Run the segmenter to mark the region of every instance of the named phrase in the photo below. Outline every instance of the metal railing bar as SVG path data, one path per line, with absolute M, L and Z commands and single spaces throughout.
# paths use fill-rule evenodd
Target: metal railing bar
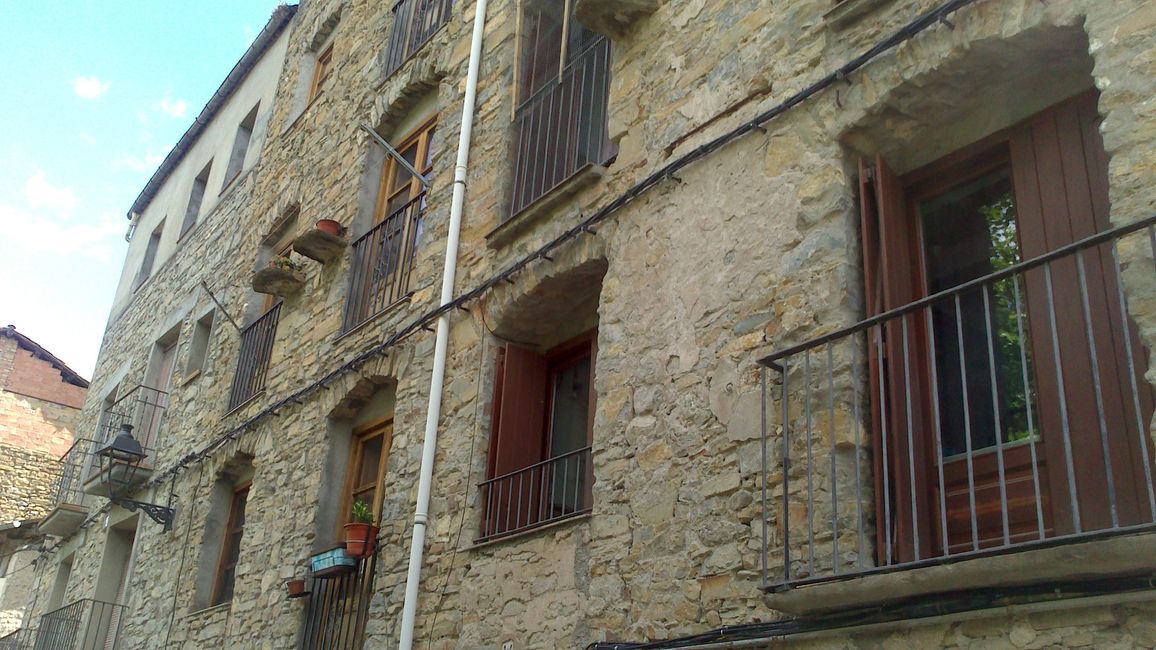
M 834 397 L 835 392 L 833 368 L 834 362 L 833 358 L 832 343 L 826 345 L 827 359 L 828 425 L 828 432 L 830 440 L 831 472 L 832 533 L 833 545 L 834 572 L 838 574 L 840 564 L 838 522 L 838 482 L 836 424 Z
M 888 421 L 887 417 L 886 386 L 884 363 L 885 358 L 882 341 L 883 335 L 883 329 L 881 325 L 876 332 L 876 341 L 878 364 L 878 382 L 880 405 L 880 443 L 883 472 L 884 502 L 885 536 L 885 554 L 886 564 L 892 564 L 892 548 L 891 505 L 889 471 L 890 466 L 887 436 Z
M 1075 255 L 1081 302 L 1081 309 L 1089 351 L 1093 384 L 1101 444 L 1105 467 L 1105 480 L 1108 492 L 1110 515 L 1113 527 L 1119 527 L 1119 519 L 1115 479 L 1109 445 L 1101 378 L 1099 369 L 1098 356 L 1091 317 L 1085 265 L 1082 252 Z
M 758 363 L 777 369 L 775 362 L 779 360 L 825 343 L 868 328 L 941 301 L 974 288 L 1037 268 L 1077 251 L 1147 228 L 1156 251 L 1156 214 L 1129 224 L 1110 229 L 1066 245 L 1044 254 L 950 288 L 861 320 L 853 324 L 781 350 L 761 358 Z
M 1062 435 L 1068 481 L 1067 485 L 1070 499 L 1070 510 L 1076 532 L 1082 532 L 1082 525 L 1076 490 L 1076 482 L 1069 420 L 1062 362 L 1059 346 L 1058 329 L 1056 319 L 1054 294 L 1051 265 L 1050 261 L 1043 266 L 1053 351 L 1053 363 L 1055 364 L 1057 387 L 1059 397 L 1057 401 L 1061 415 Z
M 785 580 L 791 580 L 790 524 L 789 509 L 791 463 L 790 462 L 790 437 L 789 396 L 788 389 L 790 369 L 790 358 L 783 359 L 782 390 L 783 432 L 783 481 L 782 526 L 784 534 L 784 543 L 783 548 Z
M 960 378 L 962 390 L 961 404 L 964 415 L 964 433 L 968 486 L 969 510 L 972 542 L 973 550 L 978 550 L 979 546 L 975 485 L 971 419 L 970 414 L 970 403 L 967 378 L 967 367 L 965 355 L 965 348 L 962 330 L 962 308 L 959 294 L 955 294 L 954 299 L 958 358 L 960 366 Z
M 1138 432 L 1147 493 L 1148 497 L 1150 516 L 1156 518 L 1156 489 L 1154 491 L 1152 471 L 1148 448 L 1150 440 L 1150 435 L 1143 421 L 1143 412 L 1139 397 L 1139 388 L 1137 382 L 1137 373 L 1131 339 L 1131 335 L 1127 330 L 1127 325 L 1129 321 L 1127 305 L 1127 299 L 1123 291 L 1122 282 L 1123 277 L 1121 272 L 1116 241 L 1112 241 L 1112 256 L 1115 273 L 1118 280 L 1116 283 L 1121 320 L 1125 328 L 1124 336 L 1125 352 L 1128 363 L 1128 371 L 1132 392 L 1132 399 Z M 1152 251 L 1156 252 L 1156 239 L 1152 240 L 1154 247 Z
M 939 495 L 939 509 L 942 553 L 946 555 L 950 555 L 950 549 L 947 520 L 946 493 L 944 474 L 944 460 L 942 430 L 939 396 L 939 387 L 935 333 L 932 316 L 932 311 L 929 307 L 925 312 L 929 346 L 929 365 L 932 399 L 932 409 L 934 445 L 936 450 L 936 460 Z
M 1016 317 L 1019 354 L 1025 397 L 1030 455 L 1032 468 L 1033 487 L 1037 518 L 1038 537 L 1042 540 L 1045 536 L 1045 528 L 1036 443 L 1036 435 L 1034 427 L 1034 414 L 1033 410 L 1034 396 L 1032 385 L 1029 380 L 1029 374 L 1025 343 L 1027 339 L 1023 325 L 1023 311 L 1020 294 L 1020 276 L 1012 277 Z
M 760 554 L 760 565 L 762 581 L 766 583 L 768 576 L 768 549 L 769 543 L 767 514 L 768 460 L 768 419 L 767 414 L 768 402 L 767 393 L 768 387 L 765 367 L 759 367 L 760 400 L 760 427 L 761 431 L 760 448 L 761 465 L 760 474 L 760 495 L 762 511 L 761 522 L 762 547 Z
M 985 285 L 982 289 L 983 294 L 984 318 L 989 369 L 990 392 L 992 401 L 993 419 L 1000 497 L 1003 540 L 1005 545 L 1010 544 L 1010 532 L 1007 493 L 1007 486 L 1003 448 L 1002 415 L 1000 409 L 1000 405 L 994 348 L 994 337 L 992 329 L 992 315 L 989 296 L 991 285 Z
M 916 559 L 920 559 L 920 548 L 917 491 L 915 477 L 913 407 L 911 394 L 910 351 L 908 320 L 906 316 L 901 319 L 901 328 L 903 351 L 904 390 L 907 430 L 907 448 L 909 479 L 913 551 Z
M 804 356 L 804 398 L 806 445 L 807 522 L 808 540 L 808 573 L 813 575 L 815 558 L 814 511 L 815 500 L 814 493 L 813 478 L 815 473 L 812 450 L 812 426 L 811 391 L 812 384 L 810 360 L 810 351 L 805 351 Z
M 864 525 L 864 519 L 861 469 L 862 457 L 861 421 L 859 385 L 858 377 L 853 374 L 851 379 L 853 398 L 853 410 L 855 441 L 855 465 L 857 530 L 859 542 L 857 564 L 862 569 L 866 555 Z M 851 365 L 852 373 L 855 373 L 858 366 L 858 336 L 851 336 Z

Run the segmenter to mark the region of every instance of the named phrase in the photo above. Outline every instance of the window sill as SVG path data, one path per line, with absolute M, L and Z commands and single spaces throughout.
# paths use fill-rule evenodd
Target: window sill
M 191 611 L 186 614 L 186 618 L 203 617 L 207 617 L 222 612 L 228 612 L 231 608 L 231 601 L 230 601 L 216 605 L 214 605 Z
M 203 372 L 199 369 L 192 371 L 187 373 L 182 379 L 181 386 L 187 385 L 200 376 Z
M 235 414 L 257 400 L 263 395 L 265 394 L 265 390 L 263 389 L 241 403 L 225 412 L 223 417 L 228 417 Z
M 339 342 L 354 335 L 385 315 L 398 309 L 404 304 L 409 305 L 415 292 L 411 290 L 378 312 L 367 318 L 362 322 L 345 331 L 339 333 L 333 342 Z
M 471 551 L 478 550 L 503 544 L 508 542 L 519 541 L 560 528 L 587 521 L 592 518 L 593 514 L 592 510 L 587 510 L 571 516 L 555 520 L 545 524 L 506 535 L 475 542 L 462 550 Z
M 549 215 L 554 214 L 558 206 L 583 190 L 600 182 L 606 174 L 607 167 L 595 164 L 588 164 L 581 168 L 566 180 L 541 196 L 524 209 L 506 219 L 485 236 L 487 244 L 490 248 L 499 248 L 512 242 L 521 234 Z
M 765 603 L 773 609 L 792 615 L 812 614 L 868 605 L 875 607 L 885 603 L 951 592 L 1045 583 L 1053 581 L 1072 580 L 1143 574 L 1156 572 L 1156 532 L 1145 532 L 1048 547 L 1006 552 L 996 555 L 957 561 L 951 563 L 879 573 L 794 587 L 781 592 L 767 594 Z

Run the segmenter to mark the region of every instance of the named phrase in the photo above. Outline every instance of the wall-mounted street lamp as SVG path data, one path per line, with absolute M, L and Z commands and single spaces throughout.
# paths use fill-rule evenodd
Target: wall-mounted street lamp
M 124 497 L 124 492 L 133 484 L 141 463 L 146 457 L 145 451 L 132 434 L 133 425 L 125 423 L 113 439 L 95 452 L 99 463 L 98 481 L 107 488 L 111 502 L 131 511 L 141 510 L 153 520 L 163 525 L 166 532 L 171 530 L 174 517 L 174 509 Z

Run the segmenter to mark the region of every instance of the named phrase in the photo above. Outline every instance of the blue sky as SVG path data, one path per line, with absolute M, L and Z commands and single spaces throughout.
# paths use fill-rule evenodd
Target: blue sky
M 275 0 L 201 0 L 178 2 L 167 0 L 0 0 L 0 86 L 5 90 L 0 100 L 0 326 L 11 324 L 47 348 L 85 377 L 91 377 L 126 249 L 127 210 L 151 174 L 259 32 L 279 2 Z

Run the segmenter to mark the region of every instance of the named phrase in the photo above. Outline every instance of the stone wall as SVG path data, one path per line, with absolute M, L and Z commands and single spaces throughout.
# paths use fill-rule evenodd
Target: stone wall
M 39 554 L 34 550 L 16 551 L 29 541 L 17 539 L 0 545 L 0 554 L 10 555 L 6 574 L 0 577 L 0 638 L 22 626 L 24 614 L 35 591 L 37 575 L 33 563 Z
M 984 0 L 968 7 L 820 95 L 642 193 L 594 230 L 525 269 L 450 319 L 450 340 L 416 637 L 444 648 L 581 647 L 598 640 L 665 638 L 778 617 L 761 593 L 760 406 L 756 358 L 861 317 L 855 162 L 859 155 L 899 152 L 908 170 L 1062 98 L 1063 85 L 1027 85 L 1024 76 L 1069 81 L 1064 58 L 1092 62 L 1074 90 L 1100 87 L 1114 223 L 1147 217 L 1156 201 L 1150 178 L 1156 123 L 1143 107 L 1156 69 L 1156 12 L 1146 2 Z M 298 12 L 261 161 L 108 328 L 81 428 L 94 427 L 102 391 L 143 379 L 150 342 L 179 326 L 181 346 L 157 464 L 162 469 L 215 441 L 213 453 L 158 481 L 139 497 L 176 505 L 176 528 L 167 534 L 147 520 L 139 527 L 123 647 L 293 647 L 308 603 L 284 599 L 283 580 L 304 574 L 303 564 L 327 533 L 317 530 L 325 484 L 344 479 L 327 472 L 327 450 L 375 386 L 395 384 L 394 430 L 366 647 L 386 647 L 397 642 L 434 338 L 422 330 L 268 414 L 265 409 L 341 367 L 435 306 L 445 244 L 473 5 L 459 2 L 448 25 L 395 75 L 382 81 L 384 37 L 393 20 L 386 4 L 313 0 Z M 615 41 L 609 121 L 621 151 L 603 178 L 499 244 L 485 237 L 502 222 L 509 197 L 515 2 L 495 0 L 489 7 L 456 289 L 467 291 L 609 202 L 668 161 L 745 122 L 845 63 L 934 4 L 931 0 L 881 2 L 855 19 L 825 19 L 830 2 L 667 2 Z M 351 262 L 348 254 L 326 265 L 308 264 L 304 289 L 284 300 L 265 393 L 231 414 L 224 411 L 238 347 L 237 333 L 219 319 L 204 373 L 184 378 L 187 332 L 211 302 L 197 286 L 204 279 L 236 319 L 256 311 L 247 279 L 289 207 L 301 208 L 295 231 L 321 218 L 338 219 L 358 238 L 368 226 L 364 195 L 376 182 L 374 143 L 356 126 L 363 122 L 386 130 L 436 88 L 438 122 L 428 211 L 410 296 L 354 332 L 339 332 Z M 486 475 L 496 347 L 535 296 L 550 297 L 554 314 L 582 309 L 554 290 L 593 265 L 605 269 L 598 292 L 593 512 L 564 524 L 511 539 L 474 545 L 483 515 L 477 485 Z M 1109 602 L 1085 609 L 1059 603 L 1053 613 L 1001 610 L 970 621 L 847 631 L 797 643 L 849 647 L 1087 644 L 1143 645 L 1150 637 L 1149 606 Z M 192 579 L 210 516 L 208 492 L 230 459 L 251 456 L 254 475 L 233 603 L 194 613 Z M 330 89 L 302 111 L 292 101 L 307 76 L 311 45 L 332 28 L 335 40 Z M 64 543 L 75 552 L 73 596 L 95 584 L 104 538 L 92 526 Z M 1147 341 L 1156 340 L 1149 278 L 1136 269 L 1126 284 Z M 1083 48 L 1056 54 L 1047 43 Z

